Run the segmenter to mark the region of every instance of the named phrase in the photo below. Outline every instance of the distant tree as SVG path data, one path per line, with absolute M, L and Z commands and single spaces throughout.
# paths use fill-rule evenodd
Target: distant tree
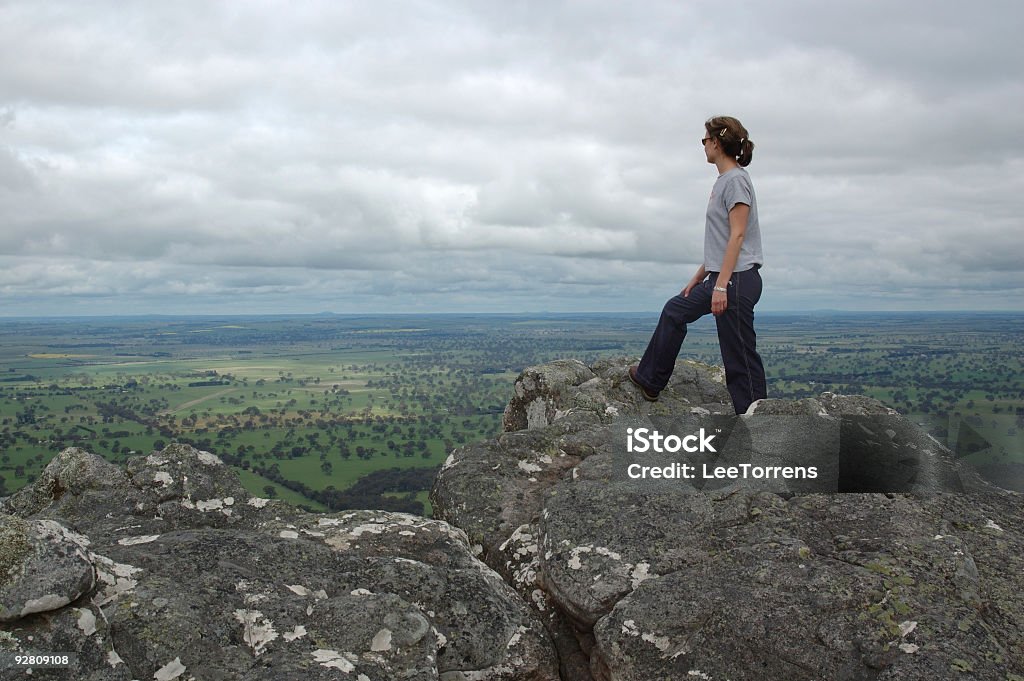
M 275 486 L 268 484 L 263 487 L 263 492 L 266 497 L 273 499 L 277 498 L 277 490 Z

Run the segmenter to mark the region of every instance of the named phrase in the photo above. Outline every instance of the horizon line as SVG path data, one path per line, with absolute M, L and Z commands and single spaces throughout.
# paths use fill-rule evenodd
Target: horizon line
M 583 315 L 635 315 L 658 314 L 657 310 L 590 311 L 554 311 L 488 312 L 472 311 L 418 312 L 334 312 L 330 311 L 310 312 L 192 313 L 167 313 L 145 312 L 114 314 L 0 315 L 0 319 L 11 320 L 103 319 L 120 318 L 133 318 L 137 319 L 154 318 L 175 319 L 213 317 L 221 318 L 230 317 L 238 318 L 253 317 L 356 317 L 377 316 L 381 317 L 420 316 L 480 316 Z M 832 308 L 820 308 L 811 310 L 772 310 L 758 311 L 758 315 L 799 315 L 808 316 L 819 314 L 923 314 L 1024 315 L 1024 310 L 976 310 L 966 309 L 944 310 L 850 310 Z

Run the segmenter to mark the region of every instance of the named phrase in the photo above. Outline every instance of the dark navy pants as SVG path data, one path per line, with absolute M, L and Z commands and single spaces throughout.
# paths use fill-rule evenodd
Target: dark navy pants
M 726 383 L 736 414 L 743 414 L 754 401 L 767 397 L 765 370 L 762 361 L 756 350 L 756 336 L 753 325 L 754 307 L 761 297 L 762 283 L 757 266 L 748 270 L 734 273 L 727 287 L 727 310 L 716 318 L 720 348 L 726 376 Z M 718 273 L 712 271 L 707 278 L 692 289 L 687 297 L 676 295 L 665 304 L 658 324 L 637 370 L 637 379 L 650 390 L 660 392 L 667 385 L 686 334 L 688 324 L 711 312 L 711 300 Z

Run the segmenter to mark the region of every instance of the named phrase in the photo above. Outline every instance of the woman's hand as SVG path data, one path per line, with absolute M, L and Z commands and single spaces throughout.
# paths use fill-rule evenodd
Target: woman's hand
M 711 310 L 713 315 L 717 316 L 723 313 L 727 308 L 727 294 L 719 291 L 714 291 L 711 300 Z
M 694 278 L 689 281 L 685 287 L 681 292 L 682 297 L 687 297 L 692 289 L 702 281 Z

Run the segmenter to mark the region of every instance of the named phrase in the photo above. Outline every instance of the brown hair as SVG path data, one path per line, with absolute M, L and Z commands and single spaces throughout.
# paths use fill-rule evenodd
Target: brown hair
M 749 139 L 747 130 L 743 126 L 738 119 L 728 116 L 715 116 L 705 121 L 705 127 L 709 136 L 716 139 L 726 154 L 735 158 L 740 166 L 745 167 L 751 162 L 754 143 Z

